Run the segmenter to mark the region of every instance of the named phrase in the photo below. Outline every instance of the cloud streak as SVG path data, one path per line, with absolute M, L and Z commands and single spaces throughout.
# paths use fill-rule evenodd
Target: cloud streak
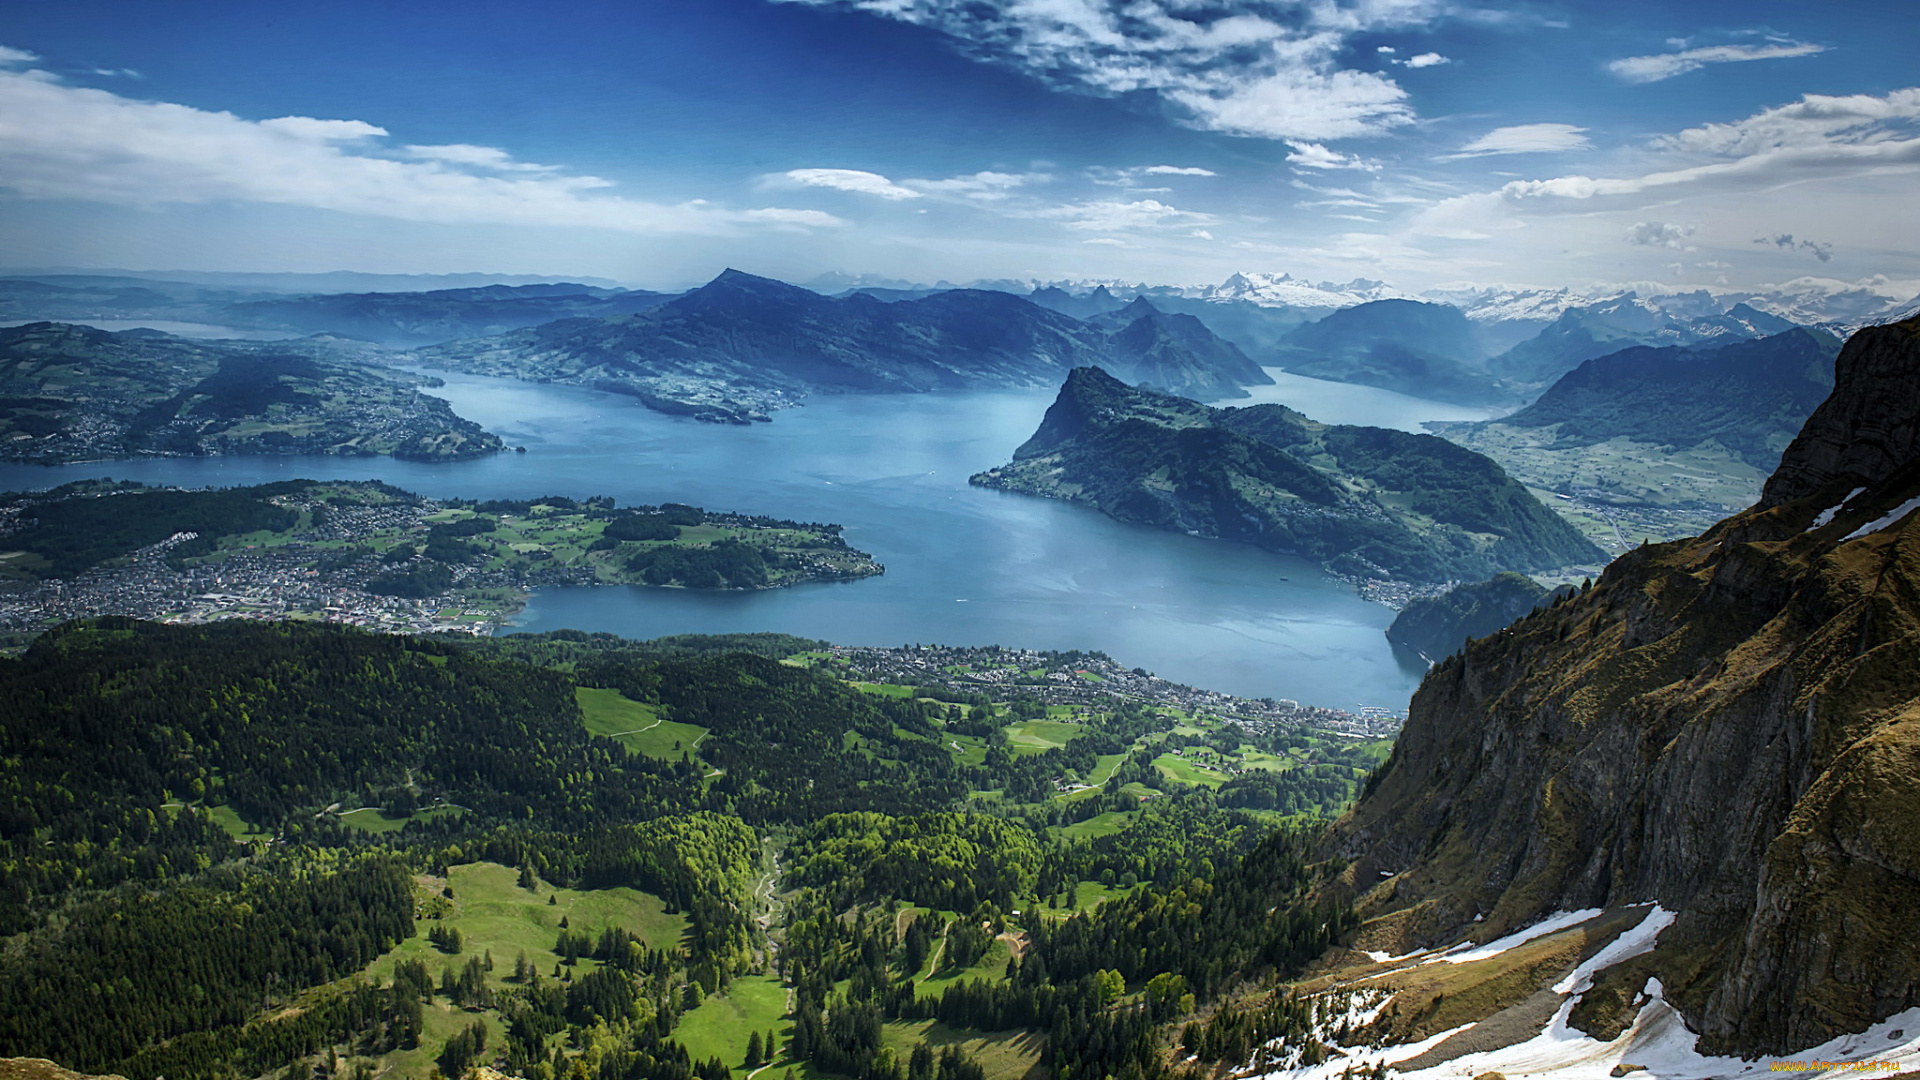
M 1443 156 L 1442 160 L 1456 160 L 1482 156 L 1529 153 L 1583 151 L 1592 147 L 1584 134 L 1588 129 L 1564 123 L 1538 123 L 1498 128 L 1468 143 L 1455 153 Z
M 779 175 L 781 179 L 794 185 L 825 188 L 867 195 L 889 200 L 902 200 L 922 197 L 922 193 L 896 183 L 882 175 L 868 171 L 836 168 L 803 168 L 788 171 Z
M 1318 141 L 1378 134 L 1415 119 L 1405 91 L 1383 73 L 1342 69 L 1338 58 L 1347 41 L 1357 34 L 1426 24 L 1450 10 L 1443 0 L 1253 0 L 1229 6 L 1203 5 L 1184 0 L 779 0 L 862 12 L 936 30 L 975 60 L 1021 71 L 1056 89 L 1107 97 L 1146 92 L 1158 96 L 1187 126 L 1248 137 Z M 1448 62 L 1435 52 L 1399 61 L 1410 68 Z
M 1826 51 L 1825 46 L 1810 43 L 1778 42 L 1764 45 L 1732 44 L 1689 49 L 1673 53 L 1649 55 L 1617 59 L 1606 65 L 1608 71 L 1627 82 L 1641 84 L 1661 81 L 1694 71 L 1711 64 L 1790 58 L 1817 54 Z

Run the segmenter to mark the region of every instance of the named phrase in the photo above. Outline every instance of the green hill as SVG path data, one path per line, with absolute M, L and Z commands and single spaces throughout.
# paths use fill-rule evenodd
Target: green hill
M 1321 424 L 1279 405 L 1217 410 L 1193 401 L 1129 387 L 1096 368 L 1075 369 L 1033 437 L 1015 451 L 1013 463 L 973 476 L 976 485 L 1085 503 L 1123 520 L 1234 540 L 1320 560 L 1332 570 L 1356 576 L 1418 581 L 1482 579 L 1505 570 L 1540 570 L 1605 559 L 1601 552 L 1486 457 L 1434 437 L 1368 427 Z

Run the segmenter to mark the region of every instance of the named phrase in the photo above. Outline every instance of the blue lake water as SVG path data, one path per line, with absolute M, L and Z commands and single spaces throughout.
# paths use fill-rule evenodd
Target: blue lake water
M 1327 706 L 1403 706 L 1426 668 L 1416 655 L 1391 647 L 1382 634 L 1394 613 L 1360 598 L 1307 562 L 1248 547 L 1127 525 L 1085 508 L 968 487 L 968 475 L 1003 462 L 1037 426 L 1052 392 L 818 397 L 752 427 L 711 426 L 648 411 L 623 398 L 578 389 L 448 375 L 442 394 L 462 413 L 530 452 L 442 466 L 380 459 L 248 458 L 129 460 L 60 467 L 0 466 L 0 489 L 40 488 L 88 475 L 195 486 L 249 484 L 293 477 L 379 479 L 437 498 L 611 495 L 624 504 L 670 501 L 844 525 L 847 540 L 885 563 L 887 574 L 856 582 L 737 594 L 625 587 L 539 591 L 517 623 L 525 631 L 573 628 L 642 637 L 689 632 L 780 631 L 852 644 L 948 643 L 1098 650 L 1176 681 L 1248 696 L 1286 697 Z M 1408 427 L 1423 407 L 1381 397 L 1374 422 Z M 1314 381 L 1290 377 L 1288 403 L 1317 418 Z M 1327 419 L 1357 422 L 1351 387 L 1336 387 Z M 1451 418 L 1446 406 L 1432 406 L 1426 418 Z

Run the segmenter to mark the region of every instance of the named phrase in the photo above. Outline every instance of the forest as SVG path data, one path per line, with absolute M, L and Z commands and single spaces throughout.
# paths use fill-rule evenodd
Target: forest
M 420 1080 L 488 1063 L 533 1080 L 733 1080 L 765 1065 L 861 1080 L 996 1080 L 1035 1069 L 1056 1077 L 1174 1077 L 1191 1047 L 1229 1048 L 1291 1014 L 1246 1000 L 1310 961 L 1351 926 L 1351 913 L 1314 898 L 1329 869 L 1308 860 L 1319 821 L 1350 798 L 1380 752 L 1301 729 L 1256 730 L 1128 700 L 1069 717 L 1015 686 L 1005 696 L 852 684 L 807 661 L 824 643 L 774 634 L 637 641 L 569 631 L 493 639 L 408 638 L 308 623 L 165 625 L 109 617 L 60 626 L 0 667 L 0 922 L 14 943 L 0 972 L 0 1050 L 136 1080 L 261 1077 L 364 1080 L 386 1069 Z M 636 720 L 627 731 L 598 723 L 611 702 Z M 473 526 L 466 518 L 432 540 L 457 544 Z

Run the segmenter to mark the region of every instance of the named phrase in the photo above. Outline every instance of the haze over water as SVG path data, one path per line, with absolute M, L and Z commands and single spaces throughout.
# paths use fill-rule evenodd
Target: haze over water
M 250 458 L 132 460 L 60 467 L 0 466 L 0 487 L 38 488 L 92 475 L 185 485 L 241 485 L 295 477 L 380 479 L 428 496 L 465 498 L 611 495 L 623 505 L 674 501 L 793 519 L 839 522 L 852 546 L 872 552 L 888 569 L 877 579 L 747 593 L 620 587 L 541 590 L 518 620 L 518 629 L 607 631 L 638 638 L 693 632 L 780 631 L 850 644 L 944 643 L 1096 650 L 1178 682 L 1244 695 L 1292 698 L 1319 705 L 1404 707 L 1426 665 L 1384 640 L 1391 610 L 1362 600 L 1310 563 L 1241 545 L 1127 525 L 1083 507 L 968 487 L 968 475 L 1003 462 L 1040 422 L 1052 392 L 818 397 L 750 428 L 709 425 L 651 412 L 624 398 L 575 389 L 450 374 L 442 393 L 458 411 L 530 452 L 444 466 L 380 459 Z M 1406 400 L 1382 397 L 1382 419 L 1402 427 Z M 1311 379 L 1287 403 L 1316 416 Z

